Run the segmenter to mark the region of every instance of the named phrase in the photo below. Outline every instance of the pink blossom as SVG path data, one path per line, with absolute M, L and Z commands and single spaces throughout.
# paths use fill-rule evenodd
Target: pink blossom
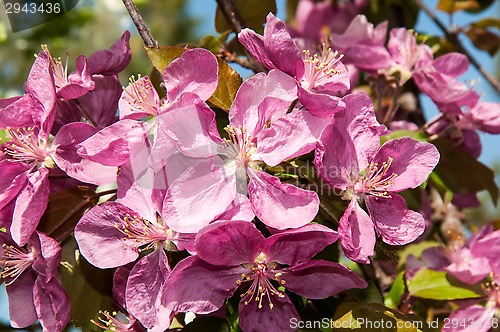
M 348 90 L 350 86 L 348 73 L 341 61 L 341 56 L 323 43 L 319 50 L 306 50 L 302 53 L 292 39 L 288 30 L 283 22 L 270 13 L 267 17 L 264 36 L 256 34 L 253 30 L 247 29 L 242 30 L 238 36 L 239 41 L 245 46 L 256 59 L 268 69 L 278 69 L 294 78 L 298 86 L 298 99 L 314 116 L 328 117 L 343 108 L 342 102 L 334 95 Z
M 253 211 L 266 225 L 279 229 L 301 226 L 311 221 L 317 213 L 319 201 L 316 193 L 298 188 L 292 185 L 283 183 L 276 177 L 265 172 L 266 165 L 275 166 L 284 161 L 312 151 L 326 122 L 301 110 L 295 110 L 287 114 L 287 110 L 296 97 L 296 85 L 293 79 L 278 70 L 271 70 L 267 75 L 260 73 L 244 82 L 238 92 L 229 112 L 229 125 L 226 129 L 230 139 L 223 140 L 219 137 L 210 144 L 196 148 L 198 143 L 208 141 L 201 134 L 199 139 L 192 140 L 201 133 L 194 131 L 186 131 L 171 124 L 163 126 L 175 134 L 180 144 L 179 151 L 197 158 L 189 168 L 170 185 L 166 198 L 167 206 L 175 206 L 165 213 L 174 229 L 185 232 L 196 232 L 225 211 L 238 194 L 248 194 Z
M 290 319 L 294 318 L 298 319 L 298 315 L 287 294 L 278 287 L 283 287 L 302 296 L 315 299 L 328 297 L 349 288 L 363 288 L 367 286 L 366 282 L 341 264 L 322 260 L 310 260 L 313 256 L 338 238 L 337 233 L 324 226 L 312 224 L 296 229 L 276 234 L 266 239 L 251 223 L 239 221 L 219 222 L 206 227 L 198 233 L 195 242 L 196 256 L 189 257 L 177 264 L 166 283 L 162 299 L 164 305 L 174 311 L 190 311 L 200 314 L 214 312 L 224 304 L 225 299 L 231 297 L 239 287 L 249 285 L 239 304 L 239 324 L 243 331 L 291 331 Z
M 368 263 L 368 257 L 373 254 L 373 248 L 376 240 L 375 231 L 379 234 L 384 242 L 393 245 L 401 245 L 413 241 L 424 231 L 425 221 L 420 214 L 408 209 L 405 200 L 396 193 L 410 188 L 415 188 L 425 181 L 439 159 L 439 153 L 432 144 L 419 142 L 410 138 L 393 139 L 379 147 L 381 134 L 386 133 L 386 128 L 377 122 L 370 99 L 362 94 L 352 94 L 342 98 L 348 107 L 335 116 L 335 121 L 325 129 L 320 140 L 320 146 L 316 149 L 315 163 L 320 175 L 329 184 L 342 190 L 342 198 L 351 202 L 339 222 L 339 232 L 342 246 L 347 257 L 359 262 Z M 364 201 L 369 214 L 359 204 Z
M 61 257 L 61 249 L 56 241 L 41 233 L 36 232 L 30 237 L 25 246 L 20 247 L 12 243 L 8 234 L 0 232 L 0 263 L 3 269 L 0 275 L 5 280 L 7 293 L 9 300 L 9 307 L 11 326 L 18 328 L 24 328 L 39 320 L 44 332 L 54 332 L 63 331 L 70 319 L 70 304 L 69 299 L 60 282 L 57 270 Z

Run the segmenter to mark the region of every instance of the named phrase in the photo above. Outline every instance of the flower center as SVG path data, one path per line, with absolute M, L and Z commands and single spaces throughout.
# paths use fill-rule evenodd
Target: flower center
M 154 116 L 158 116 L 158 111 L 160 106 L 156 97 L 156 93 L 152 84 L 148 76 L 143 77 L 139 76 L 137 81 L 133 75 L 129 80 L 130 82 L 128 87 L 124 89 L 124 93 L 122 96 L 122 100 L 127 96 L 129 97 L 128 102 L 131 108 L 139 112 L 143 112 Z
M 354 191 L 359 194 L 363 193 L 370 194 L 374 196 L 388 198 L 392 196 L 387 193 L 387 189 L 394 184 L 393 179 L 399 175 L 395 173 L 389 174 L 387 172 L 391 165 L 394 158 L 388 157 L 388 160 L 381 165 L 377 163 L 371 163 L 364 169 L 363 174 L 354 185 Z
M 38 134 L 35 130 L 35 128 L 27 127 L 14 129 L 9 128 L 5 130 L 11 141 L 5 142 L 4 149 L 4 154 L 10 156 L 14 159 L 27 163 L 37 162 L 42 163 L 49 168 L 51 168 L 55 165 L 52 159 L 49 155 L 51 151 L 47 148 L 47 144 L 43 139 L 39 138 Z
M 66 54 L 66 61 L 63 66 L 61 57 L 55 58 L 52 57 L 46 44 L 41 47 L 48 55 L 50 60 L 50 64 L 52 69 L 54 81 L 56 87 L 60 88 L 69 83 L 68 80 L 68 64 L 69 54 Z
M 500 308 L 500 288 L 496 282 L 492 281 L 493 282 L 485 282 L 487 283 L 481 285 L 481 287 L 484 292 L 487 296 L 489 300 L 488 301 L 487 306 L 491 306 L 493 307 Z
M 33 251 L 29 252 L 23 249 L 14 247 L 13 245 L 2 244 L 3 254 L 0 253 L 0 262 L 3 266 L 3 270 L 0 274 L 1 277 L 6 280 L 6 286 L 10 285 L 27 269 L 32 265 L 35 259 L 35 254 Z
M 246 129 L 241 127 L 236 128 L 232 126 L 228 126 L 223 129 L 229 134 L 229 139 L 225 139 L 226 145 L 226 151 L 227 155 L 230 160 L 235 162 L 237 166 L 242 166 L 246 167 L 249 166 L 253 167 L 253 161 L 251 158 L 256 151 L 255 143 L 253 143 L 253 137 L 247 136 Z
M 128 318 L 125 319 L 129 322 L 125 323 L 117 319 L 117 312 L 110 313 L 107 311 L 98 311 L 104 318 L 98 317 L 99 321 L 91 320 L 92 323 L 101 328 L 107 331 L 120 332 L 124 332 L 131 331 L 133 324 Z
M 310 89 L 317 85 L 322 85 L 331 81 L 331 77 L 332 77 L 341 73 L 340 69 L 336 68 L 337 63 L 343 58 L 343 54 L 339 55 L 338 51 L 332 51 L 332 48 L 327 47 L 325 43 L 322 43 L 322 49 L 320 53 L 317 53 L 311 56 L 311 50 L 304 50 L 304 58 L 305 70 L 304 75 L 301 81 L 302 85 L 305 89 Z
M 272 285 L 269 279 L 272 279 L 280 283 L 280 285 L 285 285 L 286 281 L 280 278 L 282 277 L 282 273 L 273 271 L 279 265 L 273 262 L 267 264 L 267 258 L 265 254 L 261 252 L 255 259 L 250 273 L 246 274 L 244 272 L 236 282 L 239 286 L 242 282 L 253 281 L 249 289 L 240 297 L 249 297 L 243 302 L 247 306 L 253 299 L 258 302 L 259 309 L 263 308 L 262 304 L 263 298 L 267 298 L 271 310 L 274 306 L 271 299 L 271 296 L 277 296 L 280 298 L 284 298 L 285 296 L 283 292 L 281 292 Z
M 144 251 L 154 248 L 158 242 L 168 241 L 170 237 L 168 231 L 164 228 L 145 219 L 127 214 L 123 219 L 124 223 L 115 223 L 115 228 L 127 237 L 123 240 L 130 239 L 135 242 L 133 246 L 134 248 L 138 248 L 139 251 Z M 124 246 L 124 250 L 126 250 L 127 246 Z

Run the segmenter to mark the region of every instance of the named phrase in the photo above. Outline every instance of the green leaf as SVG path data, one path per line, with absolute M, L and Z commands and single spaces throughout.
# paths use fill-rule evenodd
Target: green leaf
M 403 315 L 397 311 L 376 303 L 362 304 L 355 302 L 344 302 L 339 307 L 335 313 L 332 324 L 334 331 L 346 331 L 350 330 L 363 331 L 384 331 L 391 332 L 395 331 L 402 332 L 417 332 L 418 328 L 426 325 L 423 321 L 412 317 Z
M 423 251 L 427 249 L 440 246 L 441 244 L 437 242 L 433 241 L 424 241 L 406 246 L 401 250 L 400 250 L 398 254 L 399 260 L 400 265 L 405 264 L 408 256 L 410 254 L 417 258 L 421 257 Z
M 7 228 L 4 227 L 0 228 L 0 232 L 6 233 L 6 229 Z
M 489 18 L 486 18 L 471 24 L 471 26 L 478 28 L 484 28 L 493 27 L 499 29 L 500 29 L 500 19 L 491 17 L 487 17 Z
M 423 142 L 427 142 L 427 138 L 425 134 L 421 131 L 401 130 L 396 130 L 387 135 L 381 137 L 381 145 L 389 140 L 394 139 L 405 137 L 410 137 Z
M 10 140 L 5 130 L 0 130 L 0 142 L 5 142 Z
M 223 60 L 217 57 L 219 66 L 218 69 L 218 83 L 217 87 L 215 91 L 208 101 L 214 105 L 224 110 L 228 110 L 232 104 L 234 100 L 239 87 L 242 83 L 242 79 L 240 75 L 230 66 Z
M 98 320 L 99 310 L 107 310 L 112 312 L 114 308 L 112 304 L 112 295 L 111 291 L 112 287 L 113 269 L 104 270 L 98 269 L 90 264 L 81 256 L 74 238 L 70 238 L 62 247 L 62 252 L 60 272 L 62 277 L 62 283 L 71 301 L 71 317 L 73 324 L 77 327 L 83 327 L 84 331 L 94 330 L 94 327 L 90 320 Z
M 152 63 L 155 68 L 161 73 L 163 73 L 164 69 L 174 60 L 182 55 L 186 51 L 186 47 L 176 46 L 160 46 L 158 47 L 145 47 L 146 52 Z
M 465 32 L 465 33 L 469 38 L 476 48 L 487 51 L 491 56 L 494 56 L 500 47 L 500 37 L 494 33 L 484 28 L 469 27 Z
M 384 301 L 384 305 L 390 308 L 396 309 L 399 305 L 406 289 L 405 283 L 404 280 L 404 271 L 403 271 L 398 274 L 393 283 L 391 287 L 391 288 L 386 296 Z
M 221 41 L 217 38 L 215 36 L 207 35 L 202 38 L 199 43 L 199 47 L 204 48 L 214 53 L 217 53 L 221 51 Z
M 276 15 L 277 9 L 275 0 L 235 0 L 234 2 L 236 7 L 247 27 L 256 31 L 259 32 L 263 31 L 263 25 L 265 24 L 266 18 L 269 12 L 271 12 Z M 220 33 L 226 32 L 228 30 L 232 30 L 231 26 L 219 8 L 217 8 L 215 23 L 216 31 Z
M 49 235 L 59 241 L 63 240 L 71 233 L 78 222 L 85 212 L 87 210 L 97 204 L 98 198 L 95 194 L 94 190 L 85 186 L 76 186 L 50 195 L 48 205 L 46 210 L 42 217 L 37 229 Z
M 460 283 L 451 281 L 451 279 L 447 277 L 447 273 L 444 271 L 436 271 L 425 269 L 421 269 L 411 280 L 407 281 L 408 290 L 411 296 L 437 300 L 449 300 L 473 298 L 481 297 L 481 295 L 470 289 L 460 287 Z
M 434 171 L 439 178 L 441 182 L 445 184 L 448 189 L 454 193 L 464 194 L 473 193 L 484 190 L 488 190 L 495 206 L 497 204 L 499 191 L 496 185 L 494 172 L 489 168 L 475 159 L 462 149 L 456 146 L 454 142 L 447 138 L 442 137 L 431 142 L 438 148 L 440 155 L 440 160 Z M 464 169 L 467 173 L 465 177 Z
M 476 10 L 481 8 L 479 3 L 475 0 L 439 0 L 437 7 L 437 9 L 448 13 L 451 14 L 461 10 Z

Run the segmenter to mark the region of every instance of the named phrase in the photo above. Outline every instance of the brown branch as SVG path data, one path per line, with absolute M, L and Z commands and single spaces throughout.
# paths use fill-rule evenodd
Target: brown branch
M 235 5 L 233 0 L 216 0 L 219 8 L 222 12 L 224 16 L 230 24 L 233 31 L 237 34 L 246 27 L 246 23 L 239 13 Z M 245 48 L 245 55 L 247 56 L 251 69 L 255 72 L 260 72 L 267 70 L 258 62 L 255 59 Z
M 136 6 L 132 0 L 122 0 L 125 6 L 141 37 L 146 47 L 157 47 L 158 45 L 157 41 L 153 37 L 148 27 L 144 21 Z
M 478 70 L 489 83 L 500 93 L 500 84 L 497 79 L 485 70 L 479 63 L 465 48 L 459 40 L 457 34 L 448 30 L 444 25 L 436 16 L 428 6 L 421 0 L 415 0 L 419 7 L 423 9 L 426 13 L 434 22 L 444 33 L 446 38 L 452 43 L 457 50 L 465 55 L 469 60 Z

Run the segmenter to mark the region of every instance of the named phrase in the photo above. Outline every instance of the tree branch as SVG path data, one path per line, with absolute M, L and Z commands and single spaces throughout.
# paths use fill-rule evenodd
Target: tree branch
M 497 79 L 485 70 L 479 63 L 464 47 L 458 38 L 457 34 L 449 31 L 444 25 L 436 16 L 428 6 L 421 0 L 415 0 L 419 7 L 423 9 L 426 13 L 434 22 L 444 33 L 446 38 L 454 45 L 457 50 L 465 55 L 469 60 L 478 70 L 489 83 L 500 93 L 500 84 Z
M 157 47 L 158 45 L 157 41 L 153 37 L 148 27 L 144 21 L 136 6 L 132 0 L 122 0 L 125 6 L 141 37 L 146 47 Z
M 234 0 L 216 0 L 221 11 L 230 24 L 233 31 L 237 34 L 247 26 L 239 13 L 233 1 Z M 255 59 L 245 48 L 245 55 L 247 56 L 251 69 L 255 72 L 260 72 L 267 70 L 258 62 Z

